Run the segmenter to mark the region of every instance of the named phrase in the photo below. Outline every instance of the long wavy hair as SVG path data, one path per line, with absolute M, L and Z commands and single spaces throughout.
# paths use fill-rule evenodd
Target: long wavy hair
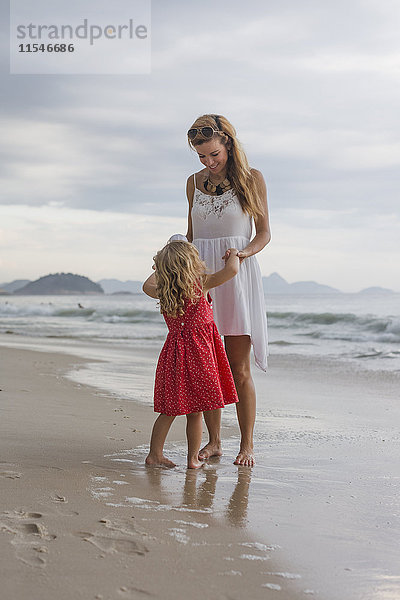
M 184 308 L 185 298 L 197 302 L 201 297 L 206 277 L 206 265 L 200 258 L 197 248 L 192 244 L 185 241 L 177 240 L 169 242 L 154 256 L 157 294 L 159 300 L 160 312 L 167 316 L 177 317 L 184 314 Z
M 264 214 L 265 210 L 261 201 L 254 176 L 251 172 L 246 155 L 241 144 L 236 135 L 236 131 L 232 124 L 223 115 L 206 114 L 197 118 L 190 128 L 201 128 L 207 126 L 212 127 L 215 131 L 212 138 L 205 138 L 199 131 L 193 140 L 188 140 L 189 146 L 193 149 L 200 145 L 218 137 L 221 142 L 226 148 L 228 153 L 227 172 L 227 176 L 230 181 L 233 188 L 237 195 L 243 211 L 255 218 Z

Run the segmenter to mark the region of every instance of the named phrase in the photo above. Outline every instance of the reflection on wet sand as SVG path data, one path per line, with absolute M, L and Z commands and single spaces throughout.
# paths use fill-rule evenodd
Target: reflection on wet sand
M 203 510 L 211 510 L 214 504 L 218 479 L 218 465 L 213 466 L 208 464 L 201 471 L 187 470 L 185 476 L 181 496 L 181 501 L 177 503 L 173 501 L 175 507 L 180 506 L 184 508 Z M 248 523 L 247 514 L 248 510 L 249 492 L 252 474 L 250 469 L 240 466 L 237 470 L 237 481 L 225 507 L 217 506 L 217 512 L 223 512 L 231 526 L 244 528 Z M 167 485 L 171 477 L 171 472 L 161 468 L 147 468 L 146 473 L 148 481 L 152 488 L 155 495 L 164 501 L 167 494 L 163 488 L 163 484 Z M 177 478 L 173 478 L 175 490 L 170 490 L 170 493 L 176 492 L 180 495 L 180 491 L 176 488 Z M 221 498 L 217 499 L 220 505 Z
M 207 569 L 207 582 L 212 582 L 212 595 L 203 597 L 224 598 L 250 597 L 255 600 L 264 600 L 266 589 L 281 591 L 282 600 L 293 600 L 300 596 L 290 580 L 280 581 L 283 577 L 287 579 L 287 571 L 279 557 L 280 547 L 273 543 L 266 544 L 264 537 L 256 541 L 247 529 L 249 508 L 250 484 L 252 480 L 252 470 L 242 467 L 234 468 L 220 460 L 210 461 L 200 470 L 190 470 L 180 467 L 173 469 L 144 466 L 141 454 L 128 451 L 108 456 L 117 468 L 109 469 L 109 465 L 93 466 L 90 491 L 96 500 L 110 508 L 103 516 L 96 528 L 78 533 L 103 553 L 145 557 L 165 567 L 165 574 L 178 565 L 186 565 L 192 580 L 194 563 L 203 571 Z M 162 594 L 166 593 L 160 576 L 152 580 L 145 579 L 142 587 L 153 595 L 153 588 L 162 585 Z M 192 597 L 199 597 L 201 585 L 196 581 L 196 594 Z M 140 569 L 135 575 L 135 587 L 142 574 Z M 185 597 L 193 591 L 190 583 Z M 260 478 L 254 477 L 253 482 L 255 487 Z M 226 590 L 224 595 L 219 593 L 220 588 Z M 159 595 L 164 598 L 173 596 Z
M 213 505 L 218 477 L 216 468 L 204 468 L 201 474 L 206 478 L 198 485 L 198 479 L 199 472 L 195 472 L 187 470 L 182 495 L 182 505 L 191 508 L 211 509 Z
M 251 587 L 251 599 L 264 600 L 266 588 L 279 592 L 283 600 L 293 600 L 299 596 L 291 579 L 302 579 L 301 575 L 288 570 L 281 556 L 282 547 L 270 535 L 251 531 L 253 504 L 262 487 L 263 499 L 265 485 L 271 485 L 271 480 L 261 476 L 261 466 L 256 473 L 246 467 L 234 467 L 219 457 L 208 461 L 201 470 L 189 470 L 179 464 L 180 446 L 171 444 L 168 454 L 179 466 L 173 469 L 146 466 L 143 461 L 147 448 L 110 455 L 111 461 L 118 464 L 118 471 L 106 478 L 103 473 L 93 474 L 92 494 L 110 507 L 129 508 L 130 519 L 123 521 L 124 529 L 133 517 L 135 526 L 143 534 L 148 550 L 146 556 L 159 549 L 168 548 L 165 554 L 161 554 L 164 562 L 173 556 L 181 561 L 192 558 L 197 564 L 205 567 L 218 578 L 218 586 L 223 583 L 224 590 L 229 588 L 233 598 L 243 584 L 247 593 Z M 104 524 L 111 522 L 114 529 L 120 524 L 106 514 Z M 307 586 L 307 594 L 312 591 Z
M 227 506 L 226 515 L 230 524 L 237 527 L 245 527 L 248 523 L 247 514 L 248 508 L 249 492 L 252 470 L 245 467 L 238 467 L 238 477 L 237 482 Z

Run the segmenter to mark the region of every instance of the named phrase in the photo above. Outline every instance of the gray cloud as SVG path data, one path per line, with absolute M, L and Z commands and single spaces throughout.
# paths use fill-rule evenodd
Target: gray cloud
M 185 213 L 184 187 L 186 177 L 201 165 L 186 147 L 185 130 L 197 115 L 208 111 L 226 113 L 236 126 L 253 165 L 264 171 L 274 209 L 321 208 L 340 211 L 350 206 L 361 214 L 365 210 L 389 213 L 397 209 L 399 140 L 397 120 L 399 43 L 398 38 L 399 8 L 396 2 L 359 1 L 323 3 L 315 1 L 246 2 L 205 2 L 200 7 L 191 3 L 153 1 L 153 73 L 149 76 L 9 76 L 2 60 L 2 203 L 39 205 L 54 202 L 75 208 L 180 215 Z

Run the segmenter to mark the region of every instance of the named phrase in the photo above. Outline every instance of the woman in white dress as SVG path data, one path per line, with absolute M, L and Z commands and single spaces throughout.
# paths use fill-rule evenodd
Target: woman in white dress
M 229 248 L 238 248 L 241 264 L 238 276 L 211 292 L 213 303 L 214 318 L 220 333 L 224 338 L 225 346 L 237 389 L 239 400 L 236 406 L 241 436 L 240 450 L 234 463 L 238 465 L 254 466 L 253 435 L 256 412 L 256 396 L 250 368 L 250 352 L 253 345 L 256 366 L 266 371 L 268 348 L 266 313 L 260 268 L 255 255 L 269 243 L 270 237 L 266 186 L 262 175 L 258 170 L 250 168 L 233 126 L 226 118 L 220 115 L 203 115 L 196 120 L 188 131 L 188 143 L 198 154 L 200 161 L 205 168 L 189 177 L 187 181 L 187 196 L 189 205 L 187 238 L 196 245 L 210 272 L 215 272 L 223 267 L 225 254 Z M 222 454 L 220 434 L 221 410 L 204 412 L 210 442 L 200 451 L 199 457 L 205 459 Z M 256 233 L 252 239 L 253 225 Z

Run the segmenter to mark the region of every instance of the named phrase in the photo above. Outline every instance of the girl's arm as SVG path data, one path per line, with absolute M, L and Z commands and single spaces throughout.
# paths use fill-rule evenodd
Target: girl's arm
M 231 247 L 227 252 L 228 255 L 225 260 L 225 264 L 224 268 L 214 274 L 208 275 L 206 281 L 204 285 L 204 291 L 208 293 L 208 290 L 218 286 L 233 278 L 238 272 L 240 266 L 240 262 L 237 249 Z
M 242 260 L 259 252 L 268 244 L 271 239 L 269 220 L 267 197 L 267 191 L 265 182 L 262 173 L 255 169 L 250 169 L 255 179 L 259 195 L 262 201 L 264 208 L 264 214 L 258 216 L 255 220 L 256 235 L 245 248 L 238 253 L 239 258 Z
M 152 273 L 146 280 L 142 286 L 142 290 L 149 296 L 153 298 L 158 298 L 156 291 L 156 284 L 155 273 Z
M 187 179 L 186 192 L 189 206 L 188 209 L 188 226 L 187 230 L 186 237 L 189 242 L 193 242 L 192 222 L 191 215 L 192 205 L 194 193 L 194 188 L 193 177 L 192 175 Z

